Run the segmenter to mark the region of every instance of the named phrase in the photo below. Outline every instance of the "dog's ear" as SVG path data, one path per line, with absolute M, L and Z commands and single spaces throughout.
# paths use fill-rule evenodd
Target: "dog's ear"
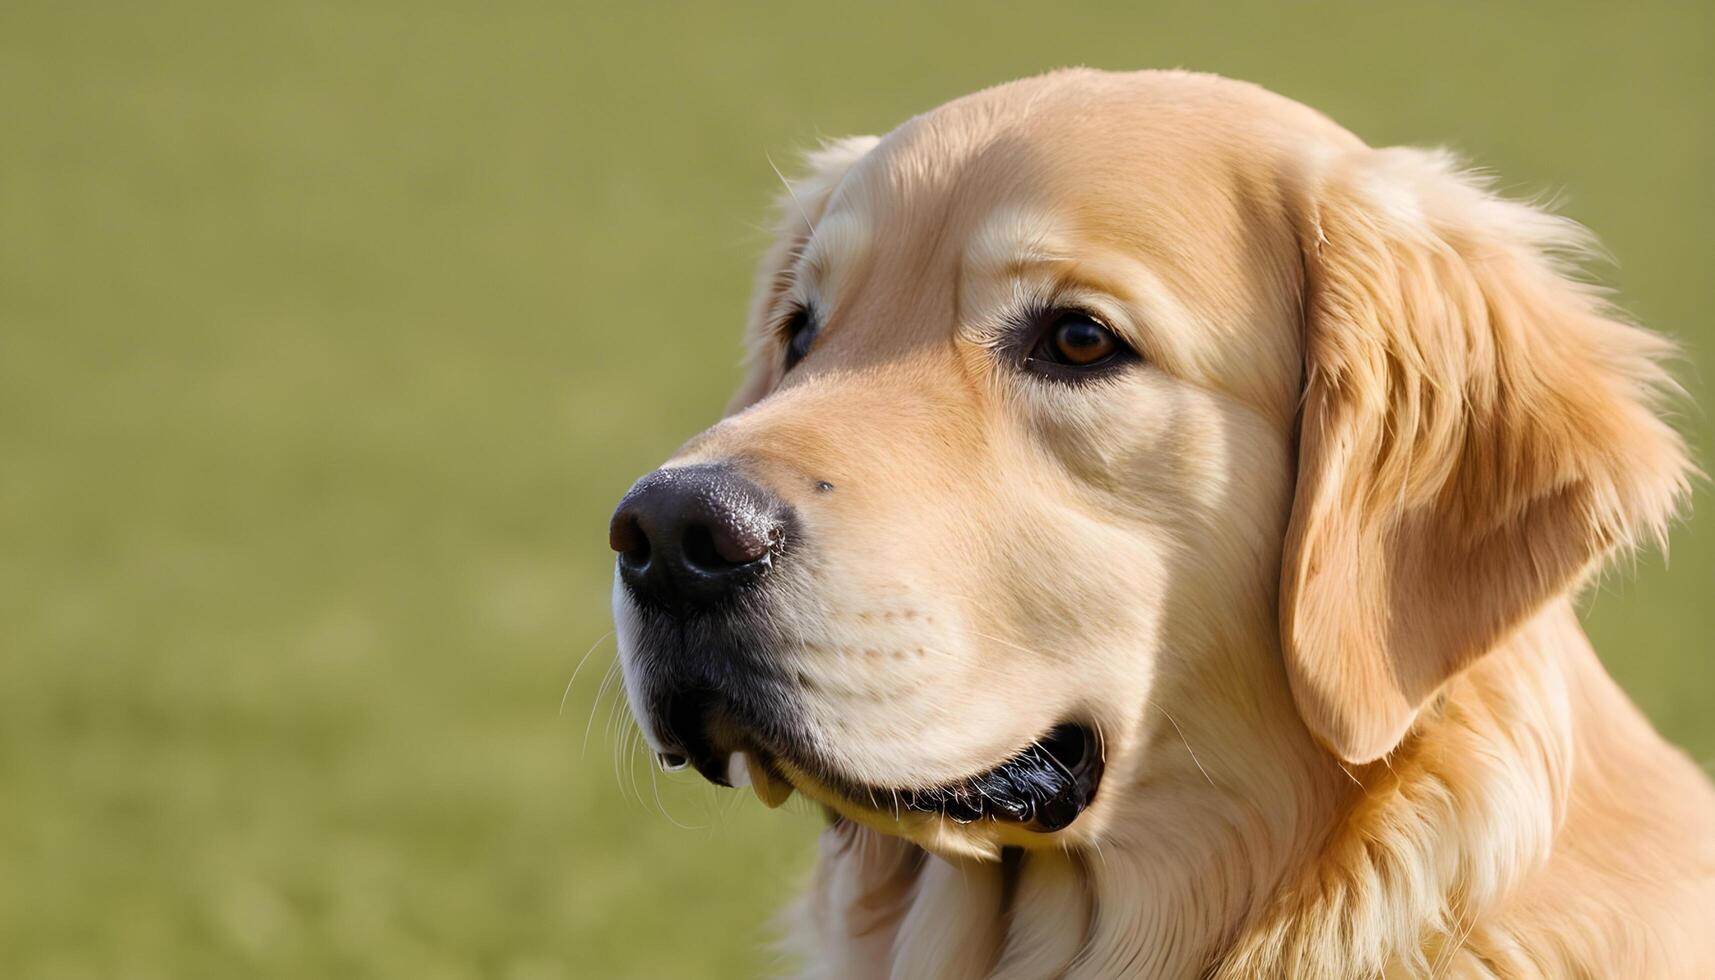
M 1299 224 L 1304 261 L 1304 379 L 1296 492 L 1286 541 L 1280 598 L 1284 655 L 1295 702 L 1312 733 L 1346 762 L 1370 762 L 1394 750 L 1438 688 L 1556 595 L 1574 588 L 1612 552 L 1646 539 L 1658 541 L 1688 490 L 1688 463 L 1680 437 L 1658 417 L 1659 401 L 1674 387 L 1659 365 L 1671 349 L 1664 339 L 1618 320 L 1593 288 L 1572 278 L 1571 265 L 1587 243 L 1580 227 L 1531 207 L 1499 199 L 1437 152 L 1392 149 L 1357 151 L 1324 161 L 1305 188 Z
M 776 198 L 774 240 L 760 261 L 748 317 L 746 340 L 748 350 L 745 379 L 727 406 L 727 414 L 734 414 L 761 399 L 774 384 L 776 371 L 770 327 L 782 294 L 791 287 L 793 266 L 835 190 L 850 168 L 880 142 L 876 136 L 855 136 L 827 141 L 804 155 L 802 176 L 792 180 L 780 175 L 785 190 Z

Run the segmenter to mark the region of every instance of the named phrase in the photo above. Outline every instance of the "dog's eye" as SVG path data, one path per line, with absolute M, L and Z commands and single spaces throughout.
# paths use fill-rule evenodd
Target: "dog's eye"
M 784 364 L 785 370 L 790 370 L 808 353 L 818 332 L 818 325 L 811 310 L 806 307 L 799 306 L 781 323 L 781 332 L 785 339 L 785 355 Z
M 1088 366 L 1101 362 L 1118 350 L 1117 339 L 1104 327 L 1081 315 L 1072 315 L 1064 318 L 1056 324 L 1049 339 L 1056 358 L 1064 363 L 1077 366 Z
M 1132 352 L 1111 330 L 1087 313 L 1073 310 L 1057 310 L 1046 315 L 1047 326 L 1026 362 L 1027 367 L 1041 373 L 1081 373 L 1107 367 L 1129 356 Z

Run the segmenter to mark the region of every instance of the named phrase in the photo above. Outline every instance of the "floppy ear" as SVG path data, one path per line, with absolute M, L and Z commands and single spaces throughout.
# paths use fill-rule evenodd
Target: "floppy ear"
M 853 136 L 828 141 L 804 155 L 804 176 L 791 180 L 781 176 L 785 188 L 776 201 L 775 238 L 759 263 L 749 314 L 746 338 L 748 348 L 745 379 L 728 404 L 726 414 L 734 414 L 764 397 L 774 381 L 773 363 L 769 355 L 769 320 L 781 295 L 791 286 L 793 265 L 840 182 L 853 165 L 879 143 L 878 136 Z
M 1569 277 L 1568 262 L 1584 250 L 1586 235 L 1571 222 L 1493 196 L 1440 153 L 1390 148 L 1334 157 L 1307 190 L 1300 232 L 1305 263 L 1305 374 L 1296 493 L 1286 540 L 1281 595 L 1283 646 L 1294 699 L 1313 734 L 1346 762 L 1371 762 L 1394 749 L 1437 689 L 1555 596 L 1573 589 L 1610 554 L 1646 538 L 1658 541 L 1688 489 L 1684 444 L 1656 413 L 1662 393 L 1675 390 L 1658 363 L 1671 347 L 1656 335 L 1618 321 L 1593 288 Z

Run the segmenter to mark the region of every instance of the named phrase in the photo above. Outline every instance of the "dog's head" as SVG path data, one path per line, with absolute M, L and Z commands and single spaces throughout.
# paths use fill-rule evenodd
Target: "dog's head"
M 670 764 L 685 759 L 715 782 L 751 781 L 770 800 L 797 788 L 847 817 L 953 854 L 1092 840 L 1136 794 L 1157 791 L 1161 727 L 1219 715 L 1230 742 L 1311 741 L 1349 763 L 1376 760 L 1407 735 L 1420 709 L 1446 680 L 1615 549 L 1661 529 L 1685 489 L 1682 446 L 1652 412 L 1661 342 L 1616 320 L 1556 266 L 1556 251 L 1578 244 L 1571 225 L 1489 195 L 1432 153 L 1370 149 L 1322 116 L 1253 87 L 1204 75 L 1071 71 L 991 89 L 912 120 L 885 138 L 838 141 L 809 159 L 810 175 L 792 186 L 751 314 L 752 364 L 729 415 L 632 488 L 614 515 L 615 601 L 627 694 L 650 743 Z

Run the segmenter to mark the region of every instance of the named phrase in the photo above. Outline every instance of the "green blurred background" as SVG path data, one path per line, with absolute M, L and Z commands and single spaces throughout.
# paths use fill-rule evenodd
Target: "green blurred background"
M 59 3 L 11 0 L 0 6 L 0 977 L 744 977 L 770 970 L 766 922 L 807 866 L 817 819 L 804 811 L 773 812 L 681 777 L 651 777 L 609 685 L 607 512 L 628 484 L 715 416 L 736 376 L 740 321 L 776 162 L 826 136 L 878 131 L 966 90 L 1061 64 L 1199 67 L 1254 80 L 1322 108 L 1372 142 L 1451 143 L 1525 194 L 1557 193 L 1622 262 L 1604 274 L 1640 319 L 1684 341 L 1686 384 L 1706 408 L 1682 420 L 1697 445 L 1715 445 L 1710 262 L 1715 253 L 1715 5 L 1601 4 L 1140 4 L 1007 11 L 988 3 L 721 6 L 711 4 Z M 1587 617 L 1608 664 L 1662 728 L 1703 762 L 1715 755 L 1715 507 L 1700 487 L 1701 520 L 1674 533 L 1671 569 L 1654 556 L 1604 583 Z

